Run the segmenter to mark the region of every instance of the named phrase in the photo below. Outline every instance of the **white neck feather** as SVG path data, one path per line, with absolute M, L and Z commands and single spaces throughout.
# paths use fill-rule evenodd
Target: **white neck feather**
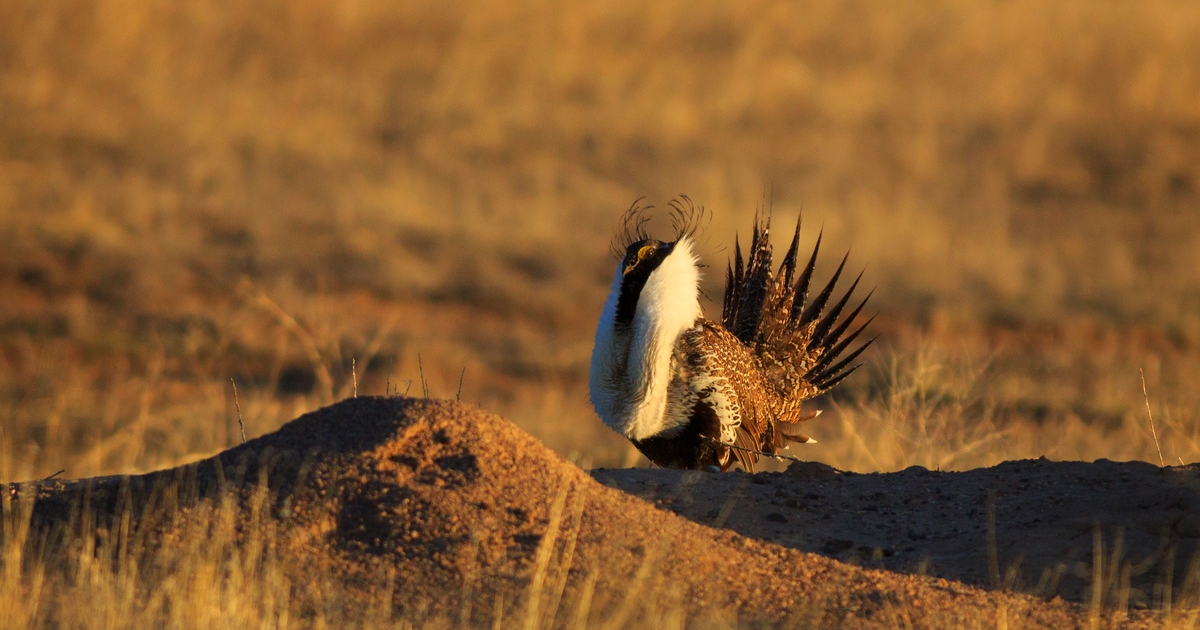
M 616 314 L 623 276 L 619 265 L 597 328 L 592 356 L 589 386 L 591 400 L 599 416 L 612 429 L 632 439 L 644 439 L 672 428 L 665 417 L 673 348 L 680 335 L 693 326 L 702 313 L 698 300 L 700 275 L 690 239 L 684 237 L 678 241 L 673 250 L 650 275 L 638 299 L 632 325 L 620 328 L 616 327 Z

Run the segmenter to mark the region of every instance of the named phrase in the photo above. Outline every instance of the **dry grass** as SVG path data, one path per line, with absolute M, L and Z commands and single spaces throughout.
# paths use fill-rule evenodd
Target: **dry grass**
M 394 620 L 390 604 L 395 593 L 393 579 L 382 573 L 364 602 L 361 593 L 350 591 L 336 573 L 310 572 L 304 581 L 295 581 L 276 553 L 276 527 L 238 528 L 238 510 L 229 504 L 205 513 L 176 534 L 174 543 L 150 545 L 144 531 L 129 527 L 130 515 L 125 513 L 117 533 L 104 530 L 100 537 L 83 534 L 96 524 L 80 523 L 29 544 L 30 502 L 13 503 L 5 492 L 3 544 L 5 561 L 0 603 L 6 612 L 4 628 L 291 628 L 438 628 L 467 627 L 475 609 L 490 610 L 491 627 L 534 629 L 560 627 L 581 630 L 588 628 L 727 628 L 736 623 L 736 611 L 726 619 L 685 619 L 680 602 L 645 598 L 646 590 L 665 591 L 654 576 L 655 553 L 651 550 L 624 594 L 614 594 L 619 603 L 608 610 L 591 608 L 598 568 L 592 567 L 581 591 L 567 600 L 562 596 L 584 499 L 577 497 L 570 514 L 564 514 L 565 491 L 554 500 L 548 529 L 541 542 L 525 591 L 498 596 L 493 602 L 473 597 L 469 578 L 463 587 L 465 596 L 460 618 L 413 616 Z M 833 593 L 814 590 L 804 594 L 796 609 L 796 618 L 820 621 L 823 615 L 819 601 Z M 77 541 L 62 558 L 22 558 L 23 550 L 47 548 L 60 538 Z M 900 610 L 885 610 L 881 615 L 899 617 Z M 561 532 L 566 544 L 555 544 Z M 244 530 L 250 532 L 250 540 L 242 540 Z
M 607 236 L 614 216 L 640 194 L 660 203 L 682 190 L 716 212 L 704 257 L 715 266 L 768 188 L 779 224 L 804 211 L 809 244 L 822 224 L 833 250 L 851 247 L 876 291 L 885 342 L 812 430 L 821 444 L 801 454 L 855 470 L 891 470 L 912 464 L 955 469 L 1017 457 L 1158 459 L 1144 416 L 1137 370 L 1144 367 L 1167 461 L 1200 459 L 1200 144 L 1200 9 L 1188 2 L 934 2 L 915 7 L 844 0 L 719 2 L 375 2 L 11 0 L 0 5 L 0 455 L 0 480 L 28 479 L 63 471 L 73 477 L 162 467 L 231 445 L 239 439 L 228 378 L 237 378 L 247 434 L 258 435 L 305 411 L 352 392 L 354 363 L 360 392 L 418 380 L 417 353 L 434 396 L 452 396 L 465 367 L 462 397 L 513 418 L 557 450 L 611 466 L 634 461 L 626 444 L 599 427 L 587 404 L 585 383 L 592 324 L 608 282 Z
M 884 385 L 878 393 L 855 394 L 844 402 L 835 402 L 836 420 L 825 427 L 829 435 L 814 458 L 844 469 L 867 471 L 894 471 L 913 465 L 942 470 L 961 470 L 995 465 L 1010 459 L 1045 457 L 1057 460 L 1141 460 L 1159 463 L 1159 449 L 1168 466 L 1200 460 L 1200 432 L 1194 399 L 1181 387 L 1182 399 L 1159 403 L 1146 400 L 1138 407 L 1131 393 L 1137 382 L 1118 384 L 1129 393 L 1107 413 L 1094 407 L 1078 409 L 1021 408 L 1021 401 L 1005 400 L 996 394 L 1013 375 L 1002 373 L 993 362 L 965 352 L 949 354 L 925 343 L 902 354 L 894 354 L 873 366 L 873 381 Z M 1157 437 L 1151 429 L 1145 407 L 1152 404 L 1163 413 L 1156 422 Z M 1106 377 L 1128 377 L 1128 371 Z
M 599 575 L 614 568 L 575 555 L 582 515 L 589 507 L 589 493 L 564 478 L 545 507 L 546 524 L 523 580 L 492 598 L 479 596 L 478 575 L 470 570 L 463 576 L 461 609 L 450 615 L 409 608 L 398 619 L 391 608 L 394 597 L 404 606 L 403 587 L 387 562 L 363 562 L 362 575 L 353 579 L 318 558 L 320 544 L 303 534 L 305 551 L 296 556 L 295 523 L 279 517 L 275 506 L 289 504 L 270 495 L 265 468 L 259 468 L 258 484 L 233 481 L 227 489 L 199 501 L 187 500 L 187 473 L 149 491 L 153 498 L 133 500 L 123 485 L 113 511 L 89 508 L 90 493 L 50 530 L 31 529 L 32 493 L 2 492 L 0 546 L 3 551 L 0 596 L 4 628 L 227 628 L 231 627 L 398 628 L 701 628 L 768 627 L 761 624 L 739 624 L 736 609 L 688 618 L 682 600 L 681 584 L 669 582 L 670 567 L 662 567 L 672 540 L 653 542 L 622 589 L 600 595 L 594 591 Z M 1200 561 L 1189 562 L 1184 580 L 1173 583 L 1169 572 L 1154 597 L 1164 605 L 1153 612 L 1130 609 L 1129 563 L 1122 555 L 1120 531 L 1113 540 L 1095 528 L 1092 564 L 1078 563 L 1096 584 L 1089 599 L 1073 610 L 1008 592 L 954 599 L 960 607 L 933 608 L 923 601 L 917 613 L 896 595 L 906 591 L 883 575 L 866 577 L 882 594 L 868 613 L 846 604 L 844 585 L 828 573 L 797 590 L 786 627 L 1011 627 L 1015 628 L 1078 627 L 1192 628 L 1200 611 Z M 963 594 L 965 588 L 929 578 L 909 595 L 930 597 L 941 590 Z M 573 589 L 565 589 L 569 572 L 575 573 Z M 1010 572 L 1004 590 L 1014 582 Z
M 946 464 L 995 425 L 1022 437 L 993 445 L 989 456 L 1150 457 L 1138 430 L 1136 371 L 1146 368 L 1152 401 L 1163 406 L 1169 459 L 1193 454 L 1200 331 L 1200 202 L 1197 10 L 1187 3 L 978 4 L 944 1 L 913 10 L 859 3 L 604 3 L 319 4 L 65 0 L 7 3 L 0 10 L 0 274 L 2 478 L 148 469 L 233 443 L 229 376 L 239 379 L 252 435 L 351 390 L 351 362 L 361 367 L 362 391 L 381 392 L 389 379 L 415 381 L 418 352 L 434 395 L 450 395 L 466 368 L 463 397 L 515 418 L 563 453 L 577 451 L 601 464 L 627 461 L 628 447 L 596 425 L 583 389 L 592 323 L 608 283 L 607 235 L 616 212 L 642 193 L 658 201 L 684 190 L 716 211 L 705 255 L 716 266 L 768 186 L 781 223 L 803 208 L 810 227 L 823 226 L 835 250 L 851 245 L 877 291 L 885 335 L 876 365 L 911 365 L 930 346 L 953 358 L 926 374 L 973 401 L 964 435 L 939 437 L 890 414 L 909 377 L 884 366 L 851 384 L 839 405 L 862 438 L 893 444 L 813 454 L 850 468 L 873 469 L 917 461 Z M 940 453 L 882 453 L 909 440 Z M 894 425 L 865 435 L 864 416 Z M 813 430 L 830 439 L 840 430 L 834 420 Z

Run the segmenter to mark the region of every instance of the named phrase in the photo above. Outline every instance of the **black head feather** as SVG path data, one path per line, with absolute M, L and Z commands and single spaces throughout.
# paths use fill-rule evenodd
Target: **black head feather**
M 669 215 L 674 235 L 674 242 L 686 237 L 693 238 L 711 221 L 711 213 L 707 212 L 703 206 L 696 205 L 687 195 L 681 194 L 676 199 L 672 199 L 668 204 L 670 208 Z
M 619 259 L 624 257 L 629 247 L 634 243 L 651 238 L 644 228 L 650 220 L 649 212 L 655 207 L 644 203 L 646 197 L 639 197 L 633 203 L 623 214 L 620 219 L 610 248 L 614 256 Z
M 643 241 L 652 240 L 646 228 L 652 218 L 651 213 L 656 207 L 645 203 L 645 197 L 639 197 L 623 214 L 619 220 L 614 238 L 609 246 L 615 258 L 623 258 L 631 245 Z M 711 220 L 711 214 L 702 206 L 696 204 L 687 196 L 682 194 L 669 202 L 668 218 L 674 235 L 670 242 L 676 242 L 686 237 L 694 239 L 701 232 Z

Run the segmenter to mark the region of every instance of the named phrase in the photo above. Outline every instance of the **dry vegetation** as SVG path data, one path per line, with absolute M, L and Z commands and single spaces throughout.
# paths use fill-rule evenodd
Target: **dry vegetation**
M 849 246 L 875 292 L 882 338 L 864 370 L 820 406 L 831 409 L 811 431 L 821 442 L 801 455 L 852 470 L 896 470 L 912 463 L 958 470 L 1018 457 L 1157 459 L 1137 370 L 1144 368 L 1164 459 L 1200 460 L 1200 155 L 1200 6 L 1181 1 L 929 2 L 917 6 L 838 0 L 808 2 L 406 2 L 6 0 L 0 11 L 0 481 L 152 470 L 214 452 L 240 441 L 230 379 L 236 379 L 247 435 L 262 435 L 301 413 L 358 391 L 422 393 L 422 373 L 432 396 L 456 396 L 512 418 L 558 452 L 609 466 L 636 462 L 628 446 L 599 425 L 586 400 L 586 375 L 592 328 L 609 281 L 608 237 L 615 215 L 641 194 L 660 204 L 683 191 L 715 212 L 703 256 L 718 270 L 734 230 L 744 230 L 768 188 L 778 228 L 804 210 L 807 244 L 824 226 L 828 261 Z M 707 294 L 721 293 L 712 272 Z
M 1108 530 L 1119 521 L 1130 526 L 1128 539 L 1093 530 L 1089 557 L 1068 559 L 1067 573 L 1047 567 L 1037 585 L 1017 586 L 1028 593 L 1005 592 L 999 585 L 1020 585 L 1020 567 L 1011 563 L 1012 528 L 995 537 L 991 561 L 976 560 L 991 567 L 991 591 L 971 558 L 936 557 L 932 575 L 875 560 L 830 559 L 781 540 L 816 527 L 772 527 L 770 518 L 745 518 L 743 512 L 778 509 L 811 493 L 859 486 L 832 499 L 850 502 L 869 485 L 888 488 L 892 506 L 903 493 L 929 496 L 930 485 L 916 480 L 939 476 L 961 498 L 951 505 L 910 504 L 920 529 L 966 524 L 930 511 L 963 510 L 1001 468 L 955 474 L 913 469 L 885 476 L 845 473 L 811 462 L 780 474 L 730 474 L 628 469 L 594 471 L 592 478 L 507 421 L 466 404 L 408 398 L 358 397 L 309 413 L 270 434 L 187 466 L 143 475 L 3 486 L 6 588 L 0 595 L 9 625 L 20 627 L 301 627 L 684 628 L 846 627 L 1183 628 L 1196 619 L 1200 564 L 1170 572 L 1188 548 L 1186 541 L 1143 560 L 1154 539 L 1132 513 L 1162 522 L 1197 522 L 1196 469 L 1167 470 L 1148 464 L 1013 462 L 1004 465 L 1008 476 L 1063 487 L 1075 473 L 1097 482 L 1074 485 L 1080 492 L 1049 544 L 1069 545 L 1080 514 L 1096 496 L 1117 492 L 1124 503 L 1108 506 Z M 822 505 L 820 499 L 790 514 L 825 521 L 839 537 L 864 515 L 858 510 Z M 1015 499 L 1052 510 L 1044 493 L 1019 492 L 996 502 L 997 522 L 1013 522 Z M 1158 496 L 1187 500 L 1191 507 L 1146 511 L 1134 506 Z M 954 536 L 960 554 L 973 536 Z

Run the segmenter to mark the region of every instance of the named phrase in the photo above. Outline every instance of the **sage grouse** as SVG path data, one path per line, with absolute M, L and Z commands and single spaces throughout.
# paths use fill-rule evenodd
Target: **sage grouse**
M 686 198 L 672 202 L 673 240 L 665 242 L 650 238 L 644 231 L 646 208 L 633 207 L 623 218 L 623 236 L 614 248 L 618 255 L 624 250 L 597 328 L 591 362 L 589 387 L 591 400 L 603 423 L 628 438 L 654 464 L 668 468 L 728 470 L 736 460 L 745 471 L 753 471 L 760 454 L 776 455 L 788 442 L 807 443 L 816 441 L 800 433 L 801 423 L 817 416 L 820 411 L 802 412 L 802 402 L 829 390 L 860 366 L 851 364 L 875 338 L 842 356 L 871 321 L 847 333 L 871 294 L 844 317 L 840 317 L 859 283 L 857 278 L 846 293 L 829 307 L 832 294 L 846 264 L 845 257 L 825 287 L 809 303 L 807 299 L 821 238 L 804 269 L 795 276 L 800 222 L 777 273 L 772 273 L 768 218 L 756 220 L 746 261 L 735 239 L 735 253 L 728 267 L 721 323 L 703 318 L 699 300 L 699 265 L 693 249 L 693 237 L 701 215 Z

